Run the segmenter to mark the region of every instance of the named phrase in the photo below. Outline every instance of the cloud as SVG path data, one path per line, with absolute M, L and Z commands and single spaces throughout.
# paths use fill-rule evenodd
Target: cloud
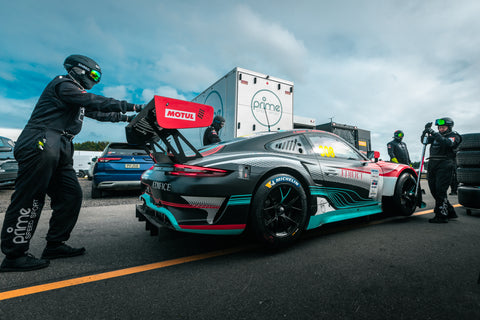
M 1 112 L 0 123 L 0 128 L 4 128 L 23 129 L 28 120 L 31 113 L 36 103 L 36 99 L 13 99 L 5 98 L 0 96 L 0 108 Z
M 0 128 L 0 136 L 6 137 L 15 141 L 17 140 L 22 131 L 23 130 L 18 129 Z
M 127 90 L 126 86 L 122 85 L 118 86 L 108 87 L 103 88 L 103 93 L 106 97 L 110 97 L 114 98 L 118 100 L 125 100 L 129 98 L 128 90 Z
M 146 103 L 147 103 L 156 95 L 168 97 L 181 100 L 188 100 L 185 96 L 181 94 L 175 89 L 171 87 L 167 86 L 163 86 L 158 88 L 154 90 L 148 89 L 143 90 L 142 95 L 142 100 Z

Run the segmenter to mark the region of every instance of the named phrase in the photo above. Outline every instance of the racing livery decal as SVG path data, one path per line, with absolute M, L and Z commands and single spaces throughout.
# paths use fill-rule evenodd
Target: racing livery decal
M 378 190 L 379 172 L 380 171 L 376 169 L 372 169 L 371 172 L 371 183 L 369 193 L 369 198 L 374 198 L 377 196 Z
M 367 205 L 372 205 L 372 203 L 376 202 L 371 199 L 363 198 L 356 192 L 352 190 L 348 189 L 336 188 L 330 187 L 310 186 L 310 191 L 311 195 L 318 196 L 323 196 L 330 200 L 334 207 L 338 209 L 349 208 Z

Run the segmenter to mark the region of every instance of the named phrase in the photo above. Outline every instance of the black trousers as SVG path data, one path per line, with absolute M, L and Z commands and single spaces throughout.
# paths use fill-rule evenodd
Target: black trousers
M 451 192 L 456 193 L 457 193 L 458 189 L 458 184 L 456 170 L 456 165 L 452 171 L 452 177 L 450 185 Z
M 435 205 L 434 212 L 436 216 L 447 217 L 449 212 L 455 211 L 453 207 L 448 200 L 447 195 L 447 191 L 450 185 L 452 177 L 453 171 L 455 168 L 455 162 L 447 159 L 441 160 L 430 159 L 428 166 L 428 171 L 427 175 L 429 188 L 435 200 Z
M 47 242 L 62 242 L 68 240 L 78 218 L 82 201 L 82 191 L 73 167 L 73 145 L 71 141 L 57 132 L 33 129 L 24 129 L 15 147 L 15 156 L 19 165 L 19 169 L 14 192 L 11 198 L 11 202 L 6 212 L 1 234 L 1 250 L 9 258 L 19 257 L 28 251 L 30 241 L 34 234 L 45 202 L 45 196 L 48 195 L 51 199 L 52 215 L 49 224 L 49 228 L 46 238 Z

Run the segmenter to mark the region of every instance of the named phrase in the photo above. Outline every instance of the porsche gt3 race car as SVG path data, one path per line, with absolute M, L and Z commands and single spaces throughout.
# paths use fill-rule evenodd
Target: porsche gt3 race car
M 182 122 L 164 124 L 172 119 L 166 118 L 165 101 L 158 102 L 153 100 L 127 127 L 127 138 L 130 143 L 143 143 L 157 163 L 142 175 L 143 203 L 136 208 L 136 215 L 141 220 L 146 220 L 147 227 L 154 235 L 160 226 L 165 226 L 179 231 L 205 234 L 236 235 L 250 228 L 261 241 L 273 246 L 283 245 L 294 241 L 306 230 L 317 228 L 323 224 L 385 212 L 408 216 L 414 212 L 419 199 L 415 196 L 417 175 L 411 167 L 400 164 L 370 160 L 340 137 L 328 132 L 313 130 L 296 130 L 260 133 L 223 142 L 196 150 L 177 129 L 165 128 L 169 126 L 183 127 Z M 206 114 L 204 105 L 189 105 L 194 114 Z M 167 108 L 173 105 L 171 101 L 166 103 Z M 200 125 L 211 122 L 211 116 L 209 121 L 205 120 Z

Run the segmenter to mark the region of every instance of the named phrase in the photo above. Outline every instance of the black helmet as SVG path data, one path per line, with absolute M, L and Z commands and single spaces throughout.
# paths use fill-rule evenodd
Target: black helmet
M 401 130 L 396 130 L 394 133 L 393 138 L 397 140 L 401 140 L 400 141 L 403 139 L 404 135 L 403 131 Z
M 435 122 L 435 125 L 438 126 L 445 125 L 449 127 L 451 129 L 454 125 L 454 121 L 449 117 L 444 117 L 439 119 L 438 118 Z
M 100 81 L 101 75 L 101 69 L 97 63 L 92 59 L 82 55 L 71 55 L 66 58 L 64 62 L 64 66 L 68 73 L 76 80 L 86 89 L 90 89 L 96 84 Z
M 212 126 L 218 131 L 222 128 L 225 122 L 225 120 L 222 116 L 218 115 L 216 115 L 213 120 Z

